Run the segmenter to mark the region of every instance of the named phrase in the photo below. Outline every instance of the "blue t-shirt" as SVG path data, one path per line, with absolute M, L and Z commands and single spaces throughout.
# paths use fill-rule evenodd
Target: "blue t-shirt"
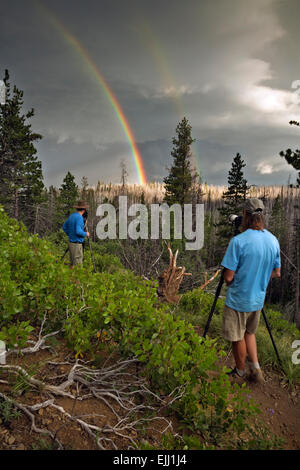
M 70 242 L 78 242 L 83 243 L 86 235 L 86 232 L 82 229 L 84 229 L 84 222 L 83 218 L 79 212 L 74 212 L 76 213 L 71 214 L 62 227 L 64 231 L 68 236 Z
M 228 288 L 225 302 L 228 307 L 241 312 L 251 312 L 262 309 L 264 304 L 267 287 L 273 270 L 281 267 L 280 254 L 280 247 L 277 238 L 267 230 L 260 231 L 260 230 L 249 229 L 244 232 L 234 237 L 230 242 L 221 264 L 222 266 L 235 272 L 233 283 Z

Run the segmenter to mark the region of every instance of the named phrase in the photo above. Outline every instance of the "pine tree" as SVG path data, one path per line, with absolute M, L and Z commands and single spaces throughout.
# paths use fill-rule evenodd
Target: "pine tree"
M 30 228 L 36 213 L 36 206 L 42 202 L 42 195 L 44 187 L 41 163 L 37 158 L 34 142 L 42 138 L 41 134 L 33 133 L 31 129 L 31 125 L 25 122 L 34 116 L 34 110 L 32 109 L 25 114 L 22 114 L 23 99 L 23 92 L 14 86 L 12 94 L 10 84 L 8 71 L 6 69 L 4 81 L 6 88 L 6 103 L 0 106 L 0 201 L 4 206 L 10 215 L 23 222 Z
M 164 178 L 165 190 L 165 201 L 170 205 L 176 203 L 183 204 L 191 202 L 192 194 L 192 185 L 193 179 L 190 158 L 191 160 L 191 146 L 194 141 L 191 135 L 191 127 L 186 118 L 184 117 L 177 127 L 176 130 L 177 137 L 173 137 L 173 149 L 171 153 L 174 161 L 168 176 Z
M 88 192 L 88 178 L 85 176 L 83 176 L 81 180 L 81 196 L 82 200 L 86 200 Z
M 282 151 L 278 154 L 282 157 L 284 157 L 288 164 L 292 165 L 294 169 L 298 170 L 298 174 L 296 182 L 296 187 L 300 187 L 300 150 L 296 148 L 295 152 L 290 149 L 285 150 L 287 151 Z M 296 121 L 290 121 L 289 124 L 292 125 L 300 126 L 300 123 Z
M 293 276 L 293 281 L 295 288 L 295 303 L 294 314 L 292 318 L 299 330 L 300 328 L 300 223 L 299 210 L 299 206 L 296 206 L 297 212 L 295 212 L 294 227 L 294 249 L 293 258 L 295 261 L 296 267 L 296 271 Z
M 281 199 L 281 195 L 279 193 L 274 201 L 274 202 L 268 224 L 268 230 L 275 235 L 279 242 L 281 248 L 286 252 L 287 245 L 288 239 L 288 222 Z M 289 267 L 285 265 L 286 260 L 282 258 L 282 267 L 284 266 L 281 277 L 280 283 L 278 279 L 271 279 L 268 287 L 267 296 L 269 302 L 273 303 L 283 302 L 287 293 L 286 282 L 288 280 L 288 284 L 290 284 L 289 276 L 290 272 Z
M 121 173 L 121 194 L 124 195 L 126 194 L 126 189 L 128 173 L 126 163 L 124 159 L 122 159 L 120 163 Z
M 237 153 L 236 157 L 234 157 L 231 168 L 228 175 L 228 189 L 223 193 L 222 198 L 225 205 L 219 209 L 221 217 L 218 225 L 219 229 L 218 234 L 227 241 L 233 234 L 233 230 L 229 223 L 228 218 L 231 214 L 242 215 L 241 212 L 250 186 L 247 185 L 247 181 L 244 177 L 242 169 L 246 166 L 239 153 Z
M 86 202 L 88 206 L 88 220 L 87 218 L 88 230 L 91 235 L 91 240 L 95 241 L 96 225 L 97 227 L 98 220 L 96 216 L 97 206 L 97 192 L 93 188 L 89 187 L 88 178 L 84 175 L 81 180 L 80 198 Z
M 58 229 L 56 217 L 57 206 L 58 196 L 58 190 L 52 185 L 48 188 L 47 195 L 47 213 L 48 225 L 48 229 L 50 232 L 54 232 Z
M 299 170 L 300 170 L 300 152 L 299 148 L 294 151 L 290 150 L 292 149 L 288 149 L 285 151 L 281 151 L 280 154 L 281 157 L 284 157 L 288 164 L 292 165 L 294 169 Z M 300 187 L 300 171 L 298 171 L 298 174 L 296 182 L 296 187 Z
M 269 230 L 276 236 L 280 243 L 281 246 L 286 239 L 287 236 L 288 222 L 285 214 L 283 206 L 281 202 L 281 197 L 279 193 L 275 199 L 270 218 L 269 223 Z
M 78 186 L 75 182 L 75 178 L 69 171 L 63 180 L 63 182 L 59 190 L 60 193 L 58 199 L 58 215 L 60 219 L 64 219 L 68 217 L 74 210 L 74 206 L 77 201 L 79 190 Z

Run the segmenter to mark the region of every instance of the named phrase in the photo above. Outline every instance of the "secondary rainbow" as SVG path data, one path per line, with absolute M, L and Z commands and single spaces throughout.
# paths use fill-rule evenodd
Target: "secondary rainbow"
M 142 18 L 138 21 L 137 31 L 140 41 L 148 51 L 152 57 L 166 88 L 169 89 L 170 93 L 169 99 L 172 100 L 175 106 L 177 114 L 180 119 L 188 114 L 183 103 L 182 96 L 176 82 L 166 55 L 164 52 L 163 46 L 159 40 L 158 35 L 154 33 L 150 25 L 146 19 Z M 201 175 L 201 169 L 199 165 L 199 156 L 196 144 L 196 141 L 192 145 L 192 158 L 195 168 L 199 175 Z
M 84 47 L 56 17 L 45 5 L 39 1 L 36 2 L 41 9 L 44 10 L 51 22 L 61 33 L 65 39 L 78 53 L 88 66 L 90 71 L 101 86 L 104 91 L 107 98 L 111 104 L 120 122 L 130 146 L 132 153 L 138 177 L 139 184 L 145 184 L 147 180 L 142 158 L 141 156 L 132 130 L 121 106 L 113 92 L 105 80 L 98 67 L 93 61 Z

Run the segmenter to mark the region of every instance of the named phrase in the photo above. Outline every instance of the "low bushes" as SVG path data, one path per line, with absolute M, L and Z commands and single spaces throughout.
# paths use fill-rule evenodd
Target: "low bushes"
M 192 430 L 200 429 L 204 439 L 222 446 L 218 438 L 226 433 L 234 442 L 239 441 L 241 432 L 247 429 L 249 418 L 257 413 L 257 409 L 241 388 L 231 386 L 225 369 L 217 369 L 218 358 L 223 354 L 222 348 L 215 339 L 203 339 L 197 335 L 192 325 L 183 319 L 174 316 L 169 307 L 158 302 L 156 292 L 156 285 L 137 276 L 121 267 L 114 257 L 98 259 L 102 264 L 103 272 L 93 274 L 90 256 L 86 256 L 84 266 L 75 267 L 71 270 L 60 261 L 60 254 L 53 243 L 28 234 L 24 227 L 8 217 L 0 207 L 0 262 L 1 298 L 0 338 L 5 340 L 9 347 L 22 346 L 33 328 L 39 326 L 46 314 L 48 331 L 61 328 L 68 343 L 76 355 L 88 355 L 92 359 L 103 346 L 102 337 L 111 338 L 111 343 L 123 356 L 137 357 L 144 366 L 141 372 L 147 376 L 154 388 L 162 394 L 169 394 L 176 391 L 182 395 L 173 408 Z M 182 307 L 198 313 L 199 307 L 205 319 L 210 307 L 210 299 L 204 293 L 196 291 L 185 295 L 181 303 Z M 107 272 L 113 264 L 112 272 Z

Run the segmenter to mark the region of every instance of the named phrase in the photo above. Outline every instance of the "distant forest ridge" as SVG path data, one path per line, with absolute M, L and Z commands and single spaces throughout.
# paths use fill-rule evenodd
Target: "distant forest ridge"
M 164 183 L 155 182 L 147 183 L 143 185 L 135 184 L 128 184 L 124 185 L 120 184 L 99 182 L 97 185 L 89 185 L 88 188 L 93 190 L 103 197 L 110 199 L 123 193 L 124 193 L 124 189 L 128 195 L 135 196 L 139 199 L 143 193 L 146 204 L 147 203 L 151 203 L 155 199 L 159 202 L 164 199 L 165 191 Z M 275 199 L 279 196 L 283 199 L 290 199 L 296 201 L 300 196 L 300 188 L 292 187 L 285 185 L 280 186 L 276 185 L 268 186 L 259 186 L 253 185 L 248 192 L 248 197 L 254 197 L 261 198 L 266 201 Z M 195 189 L 202 192 L 202 200 L 204 203 L 209 201 L 214 202 L 221 202 L 223 193 L 229 188 L 225 185 L 213 185 L 204 183 L 202 184 L 197 184 Z

